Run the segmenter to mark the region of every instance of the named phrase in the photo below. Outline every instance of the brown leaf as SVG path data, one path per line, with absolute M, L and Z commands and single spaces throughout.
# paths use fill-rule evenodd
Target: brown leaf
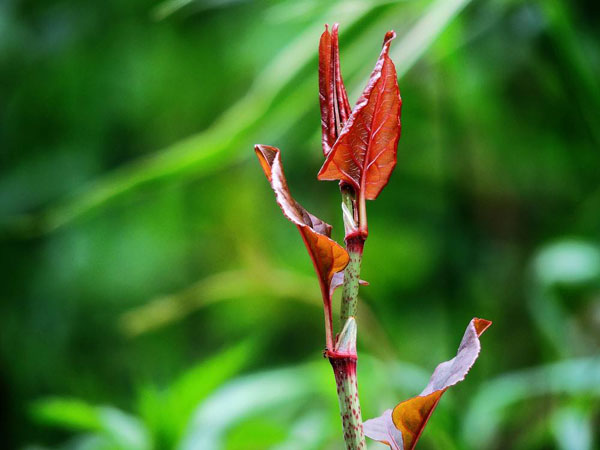
M 327 26 L 321 37 L 319 47 L 319 95 L 321 112 L 322 140 L 323 153 L 326 157 L 331 150 L 351 112 L 340 69 L 338 35 L 338 23 L 334 24 L 330 33 Z
M 479 337 L 491 324 L 489 320 L 474 318 L 467 327 L 456 356 L 452 359 L 438 365 L 430 379 L 428 384 L 421 394 L 397 405 L 393 410 L 389 409 L 377 418 L 368 420 L 364 423 L 365 434 L 372 439 L 388 445 L 392 450 L 413 450 L 426 424 L 438 403 L 442 395 L 447 389 L 463 380 L 478 357 L 481 347 Z
M 343 270 L 349 262 L 349 256 L 345 249 L 331 239 L 331 226 L 308 212 L 297 202 L 292 197 L 286 181 L 281 162 L 279 149 L 270 146 L 256 145 L 255 151 L 263 170 L 275 193 L 277 202 L 285 216 L 298 227 L 319 278 L 325 308 L 327 341 L 328 349 L 333 350 L 331 315 L 331 306 L 330 287 L 334 274 Z
M 392 30 L 386 34 L 381 54 L 371 75 L 369 82 L 335 143 L 318 175 L 319 180 L 341 180 L 351 184 L 363 199 L 374 200 L 387 183 L 396 163 L 397 146 L 400 135 L 400 115 L 402 103 L 397 82 L 397 77 L 394 65 L 388 54 L 391 41 L 396 37 Z

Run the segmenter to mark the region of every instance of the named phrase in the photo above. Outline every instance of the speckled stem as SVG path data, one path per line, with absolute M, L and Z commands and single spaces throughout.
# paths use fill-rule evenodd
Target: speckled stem
M 329 358 L 334 371 L 345 442 L 347 450 L 366 449 L 357 385 L 356 368 L 356 357 Z M 360 269 L 364 241 L 361 236 L 347 239 L 347 249 L 350 257 L 350 261 L 345 271 L 341 308 L 341 315 L 342 323 L 345 323 L 347 319 L 355 316 L 357 307 Z M 354 335 L 354 355 L 356 355 L 356 339 Z
M 358 220 L 352 189 L 348 186 L 342 186 L 341 190 L 343 203 L 349 213 L 344 218 L 346 233 L 346 246 L 350 259 L 344 273 L 344 280 L 341 307 L 341 323 L 345 325 L 336 342 L 336 351 L 329 355 L 335 377 L 344 437 L 347 450 L 366 450 L 366 444 L 363 429 L 360 404 L 357 386 L 356 367 L 357 360 L 356 349 L 356 324 L 355 319 L 357 308 L 361 262 L 365 237 L 358 229 L 357 224 Z
M 360 405 L 357 387 L 356 368 L 356 359 L 349 357 L 343 357 L 341 358 L 330 358 L 335 377 L 341 417 L 342 421 L 344 438 L 347 450 L 366 450 L 366 445 L 363 428 Z
M 345 323 L 349 316 L 356 316 L 358 297 L 360 272 L 364 243 L 364 239 L 359 234 L 346 238 L 346 247 L 350 259 L 344 273 L 344 280 L 341 304 L 341 311 L 340 313 L 341 323 Z

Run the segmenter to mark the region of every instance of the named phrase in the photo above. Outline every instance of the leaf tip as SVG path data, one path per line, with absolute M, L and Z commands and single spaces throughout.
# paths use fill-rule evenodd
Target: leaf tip
M 484 332 L 491 326 L 493 322 L 485 319 L 478 318 L 474 318 L 473 321 L 474 326 L 478 336 L 479 336 Z
M 256 144 L 254 147 L 255 152 L 258 158 L 266 177 L 271 180 L 272 165 L 279 151 L 277 148 L 260 144 Z
M 391 30 L 387 32 L 384 38 L 383 46 L 384 46 L 396 38 L 396 34 L 394 30 Z

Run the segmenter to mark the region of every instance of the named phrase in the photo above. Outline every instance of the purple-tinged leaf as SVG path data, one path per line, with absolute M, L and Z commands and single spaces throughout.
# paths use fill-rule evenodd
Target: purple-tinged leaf
M 377 418 L 368 420 L 364 423 L 365 434 L 372 439 L 388 445 L 393 450 L 413 450 L 430 417 L 444 392 L 464 379 L 478 357 L 481 349 L 479 337 L 491 324 L 489 320 L 474 318 L 469 324 L 461 342 L 457 354 L 453 359 L 439 364 L 432 375 L 426 388 L 417 396 L 398 404 L 393 410 L 389 409 Z

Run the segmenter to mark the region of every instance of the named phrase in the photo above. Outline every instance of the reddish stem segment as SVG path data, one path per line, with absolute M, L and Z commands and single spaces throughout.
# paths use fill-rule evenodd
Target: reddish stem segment
M 332 319 L 331 302 L 331 298 L 328 287 L 323 284 L 325 283 L 320 283 L 321 291 L 323 299 L 324 307 L 325 332 L 326 336 L 326 349 L 329 350 L 333 349 L 333 328 Z

